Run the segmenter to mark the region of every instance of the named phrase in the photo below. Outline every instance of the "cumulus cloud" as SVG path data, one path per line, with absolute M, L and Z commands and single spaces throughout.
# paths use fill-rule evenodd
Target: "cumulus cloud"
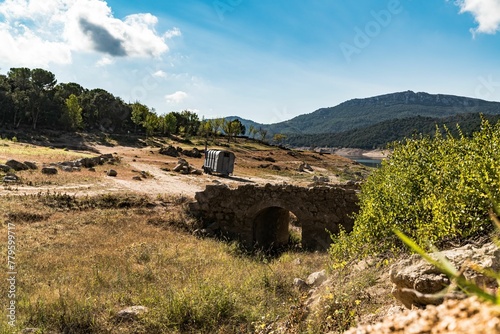
M 112 57 L 159 57 L 168 51 L 167 39 L 181 35 L 180 31 L 176 28 L 163 33 L 158 33 L 155 28 L 158 23 L 158 17 L 148 13 L 140 13 L 129 15 L 122 19 L 115 18 L 110 7 L 104 0 L 6 0 L 0 3 L 0 61 L 25 66 L 46 66 L 50 63 L 66 64 L 71 62 L 73 52 L 96 52 Z
M 103 67 L 112 64 L 114 62 L 113 59 L 107 56 L 105 56 L 101 58 L 96 64 L 99 67 Z
M 500 0 L 457 0 L 456 3 L 460 8 L 460 13 L 465 13 L 467 12 L 472 14 L 479 26 L 470 30 L 474 35 L 478 33 L 482 33 L 493 34 L 500 30 Z
M 168 95 L 165 96 L 166 99 L 168 103 L 173 103 L 177 104 L 181 102 L 186 98 L 188 97 L 188 94 L 182 91 L 176 91 L 175 93 Z

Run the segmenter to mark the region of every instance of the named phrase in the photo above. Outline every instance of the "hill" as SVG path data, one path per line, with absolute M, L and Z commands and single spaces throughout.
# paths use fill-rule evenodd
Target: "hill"
M 481 119 L 479 112 L 478 113 L 462 114 L 443 118 L 439 118 L 418 116 L 384 121 L 376 124 L 343 132 L 333 133 L 305 134 L 288 134 L 286 140 L 286 144 L 295 147 L 346 147 L 368 149 L 385 147 L 389 143 L 395 141 L 399 141 L 417 134 L 428 135 L 432 136 L 435 132 L 437 126 L 444 131 L 444 127 L 447 127 L 453 135 L 458 135 L 457 125 L 459 125 L 463 134 L 468 136 L 480 129 Z M 500 120 L 500 115 L 484 115 L 483 117 L 494 123 Z
M 311 113 L 298 116 L 287 121 L 273 124 L 261 124 L 236 116 L 227 117 L 228 120 L 239 119 L 248 130 L 250 126 L 267 130 L 269 139 L 276 133 L 286 134 L 287 138 L 285 143 L 292 146 L 338 146 L 362 148 L 369 148 L 385 146 L 389 142 L 411 136 L 416 133 L 431 134 L 435 131 L 436 124 L 445 125 L 454 130 L 458 123 L 466 133 L 479 130 L 480 119 L 479 114 L 492 115 L 500 115 L 500 103 L 467 97 L 439 94 L 430 94 L 422 92 L 405 91 L 361 99 L 355 99 L 344 102 L 334 107 L 322 108 Z M 499 119 L 487 116 L 492 120 Z

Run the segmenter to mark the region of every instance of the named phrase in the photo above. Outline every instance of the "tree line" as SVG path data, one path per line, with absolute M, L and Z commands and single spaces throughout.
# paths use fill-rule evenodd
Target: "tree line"
M 151 135 L 179 135 L 186 136 L 201 135 L 209 137 L 225 134 L 229 141 L 236 136 L 246 134 L 246 129 L 239 120 L 228 120 L 221 118 L 207 120 L 201 119 L 195 112 L 184 110 L 179 112 L 173 111 L 166 114 L 157 114 L 154 108 L 150 108 L 138 101 L 129 103 L 103 89 L 87 89 L 76 83 L 58 83 L 54 74 L 49 71 L 40 68 L 32 69 L 24 68 L 11 68 L 6 75 L 0 75 L 0 128 L 16 129 L 23 128 L 30 128 L 34 130 L 45 129 L 65 131 L 100 131 L 116 133 L 131 133 Z

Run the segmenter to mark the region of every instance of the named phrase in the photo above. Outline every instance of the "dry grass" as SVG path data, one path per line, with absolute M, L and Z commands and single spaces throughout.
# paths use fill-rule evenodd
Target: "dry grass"
M 171 333 L 180 332 L 225 333 L 250 332 L 257 321 L 285 317 L 291 306 L 297 304 L 300 294 L 292 287 L 293 277 L 304 277 L 311 272 L 326 267 L 327 254 L 285 253 L 273 260 L 242 255 L 237 245 L 224 243 L 209 239 L 199 239 L 186 232 L 194 223 L 183 211 L 181 201 L 174 198 L 146 198 L 138 196 L 117 197 L 113 195 L 77 199 L 67 196 L 40 195 L 25 197 L 1 197 L 1 216 L 16 225 L 18 276 L 18 329 L 29 327 L 72 333 Z M 118 310 L 131 305 L 145 305 L 151 310 L 135 322 L 119 322 L 114 316 Z M 7 296 L 1 294 L 0 303 L 5 306 Z M 4 241 L 0 248 L 2 254 L 6 254 L 6 245 Z M 7 236 L 7 228 L 4 222 L 1 233 Z M 300 265 L 295 264 L 296 257 L 301 259 Z

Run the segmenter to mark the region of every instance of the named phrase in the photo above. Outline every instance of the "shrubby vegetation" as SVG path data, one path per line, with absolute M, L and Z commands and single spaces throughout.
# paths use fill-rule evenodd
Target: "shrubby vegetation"
M 492 206 L 491 201 L 499 202 L 500 170 L 497 165 L 500 158 L 500 123 L 493 125 L 483 118 L 480 131 L 469 138 L 462 135 L 454 136 L 448 131 L 437 130 L 434 137 L 422 136 L 394 144 L 392 154 L 388 160 L 383 162 L 382 167 L 374 172 L 363 186 L 360 196 L 360 211 L 355 217 L 355 225 L 351 234 L 341 233 L 335 239 L 330 251 L 337 266 L 341 265 L 357 256 L 363 256 L 391 251 L 398 252 L 403 249 L 401 241 L 394 235 L 393 230 L 398 229 L 419 243 L 432 243 L 439 246 L 451 240 L 460 240 L 487 233 L 493 229 L 488 213 Z

